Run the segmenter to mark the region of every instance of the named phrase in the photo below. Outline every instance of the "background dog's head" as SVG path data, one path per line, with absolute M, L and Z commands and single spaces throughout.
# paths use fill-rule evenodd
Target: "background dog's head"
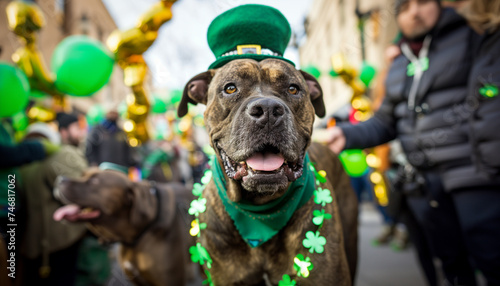
M 54 194 L 61 201 L 66 204 L 54 213 L 54 220 L 60 220 L 64 219 L 73 222 L 89 222 L 89 228 L 98 236 L 105 241 L 122 241 L 132 237 L 147 224 L 149 220 L 155 216 L 154 197 L 149 194 L 149 187 L 143 184 L 130 181 L 126 175 L 117 171 L 92 168 L 87 171 L 81 179 L 58 178 Z
M 209 70 L 194 77 L 186 84 L 178 111 L 180 117 L 187 113 L 188 103 L 196 104 L 200 103 L 208 105 L 204 117 L 211 144 L 216 152 L 219 162 L 223 167 L 232 187 L 228 189 L 228 195 L 233 200 L 240 200 L 242 191 L 249 197 L 264 198 L 261 202 L 283 195 L 290 183 L 302 175 L 304 155 L 310 141 L 315 114 L 322 117 L 325 113 L 322 91 L 316 79 L 308 73 L 297 70 L 289 63 L 276 59 L 266 59 L 259 62 L 251 59 L 234 60 L 215 70 Z

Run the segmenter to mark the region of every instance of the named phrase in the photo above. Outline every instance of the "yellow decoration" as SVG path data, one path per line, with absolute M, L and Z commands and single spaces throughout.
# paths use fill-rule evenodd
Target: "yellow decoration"
M 13 32 L 17 35 L 23 45 L 12 55 L 12 59 L 26 75 L 28 78 L 32 89 L 36 89 L 52 95 L 54 99 L 53 106 L 55 111 L 60 111 L 66 109 L 67 105 L 62 93 L 56 89 L 54 83 L 55 79 L 48 69 L 37 46 L 36 32 L 45 26 L 45 18 L 40 8 L 35 3 L 20 1 L 12 1 L 7 6 L 6 10 L 9 28 Z M 35 118 L 30 116 L 33 121 Z
M 369 167 L 376 169 L 380 167 L 381 166 L 381 162 L 380 158 L 378 158 L 375 154 L 371 153 L 366 156 L 366 161 Z
M 140 17 L 135 27 L 125 31 L 115 30 L 108 38 L 106 43 L 108 47 L 114 54 L 119 65 L 124 71 L 124 83 L 132 89 L 133 95 L 127 98 L 127 111 L 126 118 L 134 123 L 124 128 L 129 138 L 129 143 L 136 146 L 145 142 L 150 138 L 147 129 L 147 117 L 150 109 L 150 105 L 147 94 L 144 88 L 144 81 L 148 68 L 142 54 L 147 51 L 156 39 L 158 35 L 158 31 L 161 26 L 172 18 L 171 6 L 176 1 L 161 1 L 152 6 L 149 10 Z
M 199 234 L 200 230 L 200 228 L 197 220 L 196 219 L 191 222 L 191 224 L 190 235 L 193 236 L 197 236 Z
M 320 170 L 319 172 L 318 170 L 318 173 L 321 177 L 326 178 L 326 172 L 324 170 Z
M 302 277 L 306 278 L 309 277 L 310 272 L 308 268 L 311 264 L 311 262 L 302 261 L 296 257 L 294 259 L 294 263 L 298 265 L 300 269 L 300 273 Z

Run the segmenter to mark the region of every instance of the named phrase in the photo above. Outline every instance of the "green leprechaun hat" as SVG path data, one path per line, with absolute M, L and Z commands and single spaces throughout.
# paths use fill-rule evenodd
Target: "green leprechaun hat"
M 280 11 L 274 8 L 264 5 L 249 4 L 236 7 L 222 13 L 213 20 L 208 29 L 207 37 L 210 48 L 216 57 L 216 61 L 211 64 L 209 69 L 218 68 L 231 61 L 237 59 L 247 58 L 254 59 L 258 61 L 268 58 L 277 58 L 288 62 L 293 65 L 295 64 L 287 59 L 283 58 L 283 55 L 291 36 L 291 29 L 289 23 Z

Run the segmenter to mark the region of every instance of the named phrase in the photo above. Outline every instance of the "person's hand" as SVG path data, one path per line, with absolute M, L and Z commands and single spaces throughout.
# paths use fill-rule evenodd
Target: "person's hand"
M 46 156 L 49 156 L 59 151 L 60 147 L 61 146 L 52 143 L 48 140 L 44 139 L 39 141 L 42 145 L 45 152 Z
M 341 128 L 337 127 L 334 127 L 327 129 L 328 133 L 327 143 L 330 150 L 336 154 L 338 154 L 344 149 L 346 142 L 346 138 Z

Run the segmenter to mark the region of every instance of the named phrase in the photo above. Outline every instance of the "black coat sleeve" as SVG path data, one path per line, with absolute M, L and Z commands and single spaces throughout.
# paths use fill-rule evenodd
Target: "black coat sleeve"
M 349 124 L 339 124 L 339 126 L 342 130 L 346 138 L 346 145 L 343 149 L 362 149 L 380 145 L 395 139 L 397 134 L 395 124 L 395 120 L 393 112 L 394 104 L 386 98 L 379 109 L 372 118 L 364 122 L 355 125 Z
M 15 167 L 30 163 L 34 161 L 45 159 L 46 155 L 44 149 L 41 143 L 34 141 L 26 141 L 20 143 L 16 145 L 6 144 L 0 144 L 0 168 L 6 168 Z

